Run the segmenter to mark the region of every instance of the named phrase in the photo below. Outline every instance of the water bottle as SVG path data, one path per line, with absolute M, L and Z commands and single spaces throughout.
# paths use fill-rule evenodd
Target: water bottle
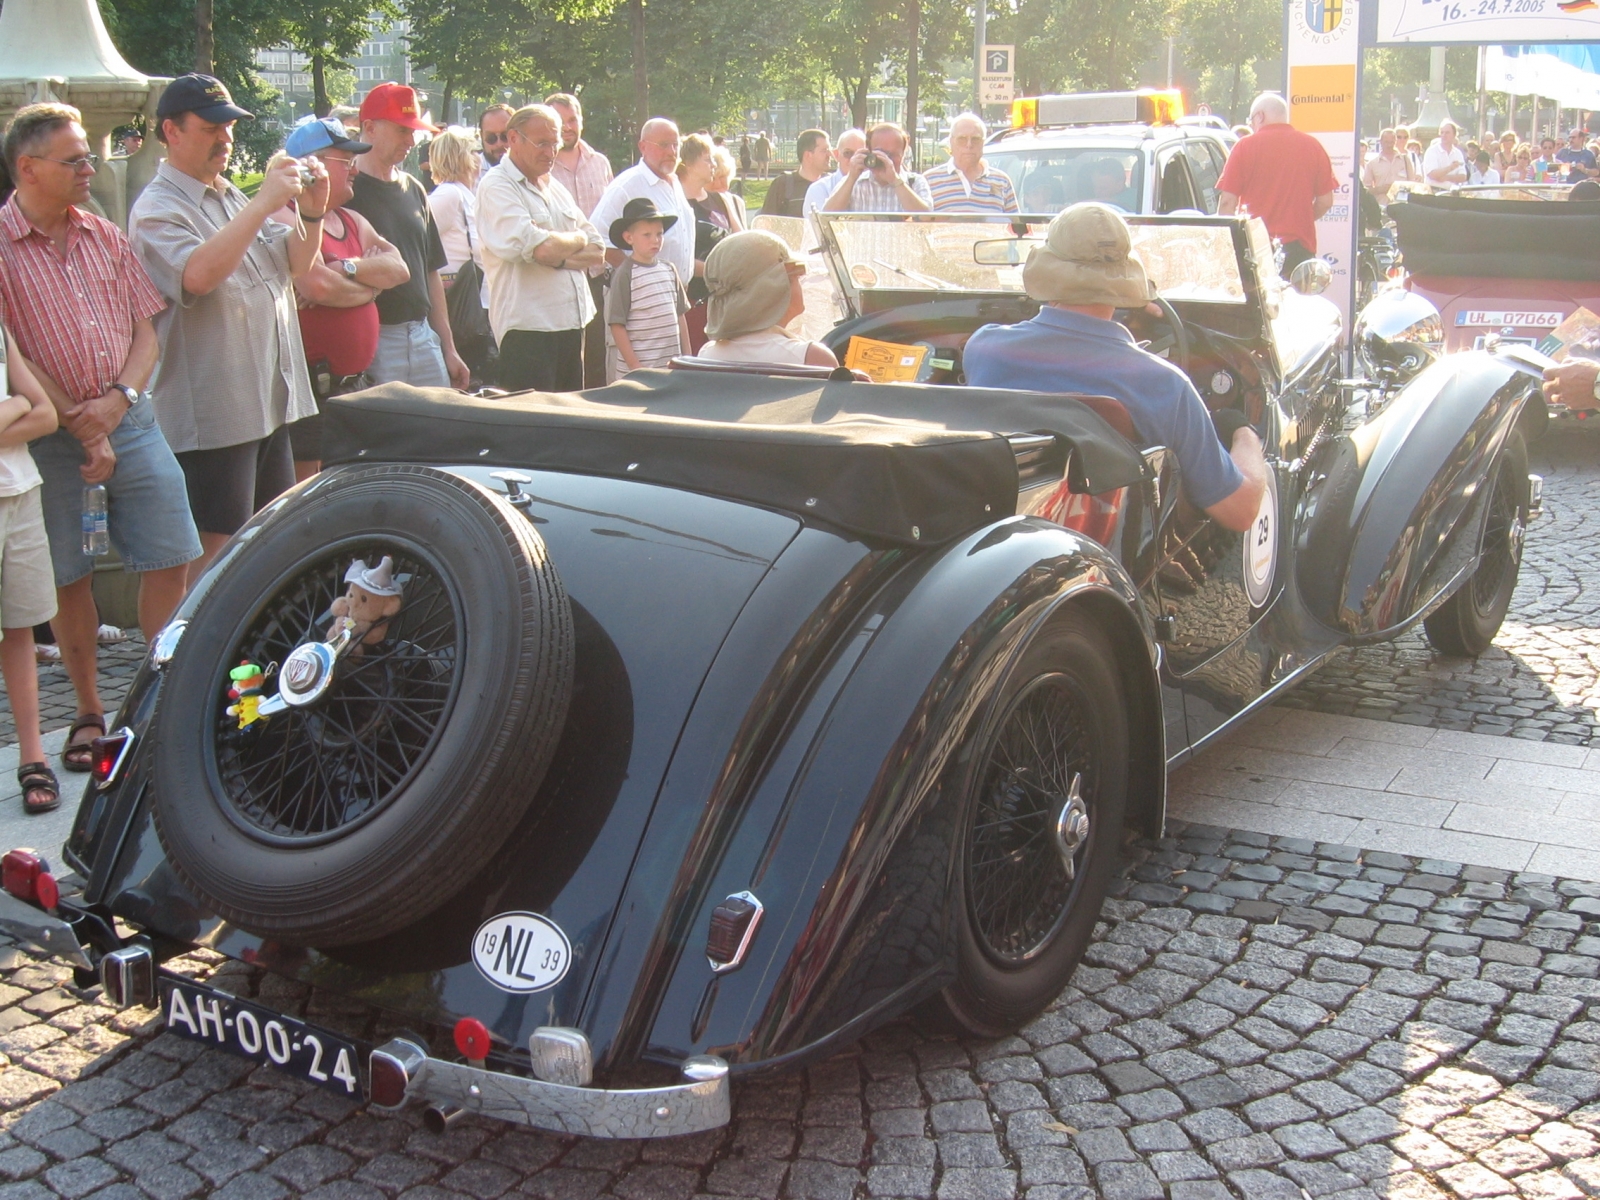
M 97 484 L 84 487 L 82 498 L 82 548 L 85 555 L 97 557 L 109 552 L 107 504 L 107 489 L 102 485 Z

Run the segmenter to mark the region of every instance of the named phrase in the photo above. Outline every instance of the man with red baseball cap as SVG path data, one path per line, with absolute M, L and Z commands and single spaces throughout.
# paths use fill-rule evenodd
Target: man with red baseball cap
M 399 168 L 415 142 L 415 132 L 438 132 L 423 118 L 414 88 L 389 81 L 373 87 L 360 106 L 361 140 L 372 148 L 356 158 L 353 199 L 345 206 L 365 217 L 379 236 L 398 249 L 410 272 L 408 281 L 380 292 L 376 300 L 380 322 L 378 348 L 367 374 L 375 383 L 402 381 L 418 386 L 467 387 L 471 372 L 456 350 L 450 326 L 444 288 L 438 273 L 448 262 L 419 181 Z

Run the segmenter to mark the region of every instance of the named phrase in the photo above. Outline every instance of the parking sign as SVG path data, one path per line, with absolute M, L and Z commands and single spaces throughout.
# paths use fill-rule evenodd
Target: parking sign
M 1008 103 L 1013 99 L 1015 74 L 1014 45 L 985 45 L 983 56 L 983 71 L 980 78 L 980 94 L 982 103 Z

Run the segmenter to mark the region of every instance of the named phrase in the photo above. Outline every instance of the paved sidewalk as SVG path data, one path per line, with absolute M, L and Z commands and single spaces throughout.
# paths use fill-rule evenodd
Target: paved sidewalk
M 1584 880 L 1600 880 L 1600 750 L 1269 707 L 1171 776 L 1169 812 L 1185 820 L 1513 870 L 1529 870 Z

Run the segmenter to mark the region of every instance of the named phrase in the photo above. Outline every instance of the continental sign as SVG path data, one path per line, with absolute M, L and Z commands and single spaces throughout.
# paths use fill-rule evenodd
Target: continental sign
M 1311 133 L 1347 132 L 1356 126 L 1356 68 L 1354 64 L 1333 64 L 1329 65 L 1297 65 L 1290 68 L 1289 98 L 1292 124 L 1301 131 Z

